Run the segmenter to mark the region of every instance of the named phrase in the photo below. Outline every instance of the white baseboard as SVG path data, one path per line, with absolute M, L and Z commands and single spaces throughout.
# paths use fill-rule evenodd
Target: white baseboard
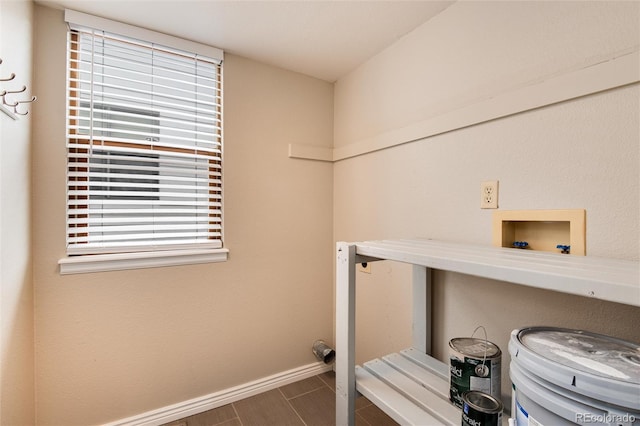
M 241 385 L 189 400 L 109 423 L 105 426 L 156 426 L 203 412 L 276 388 L 326 372 L 332 370 L 332 366 L 317 362 L 279 373 Z

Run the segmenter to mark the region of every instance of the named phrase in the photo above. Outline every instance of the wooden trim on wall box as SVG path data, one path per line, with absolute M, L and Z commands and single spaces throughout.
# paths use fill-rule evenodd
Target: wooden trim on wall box
M 493 246 L 498 247 L 511 247 L 512 240 L 506 233 L 506 229 L 510 227 L 509 223 L 517 224 L 520 223 L 541 223 L 564 222 L 568 224 L 569 228 L 569 241 L 561 241 L 551 242 L 551 247 L 555 247 L 554 243 L 569 243 L 571 248 L 570 253 L 575 255 L 586 256 L 586 210 L 582 209 L 560 209 L 558 210 L 496 210 L 493 214 L 492 222 L 493 234 L 492 238 Z

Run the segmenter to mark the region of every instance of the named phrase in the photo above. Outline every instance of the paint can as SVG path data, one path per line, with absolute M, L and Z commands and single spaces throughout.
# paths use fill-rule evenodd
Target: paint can
M 518 426 L 537 425 L 593 425 L 640 426 L 640 344 L 588 331 L 541 326 L 512 330 L 508 348 L 511 358 L 509 373 L 513 388 L 511 414 Z
M 483 392 L 499 399 L 501 395 L 501 351 L 499 347 L 486 339 L 473 338 L 473 336 L 468 338 L 464 337 L 451 339 L 449 343 L 450 349 L 450 399 L 457 407 L 462 408 L 462 396 L 465 392 L 474 390 Z
M 463 407 L 462 408 L 462 426 L 501 426 L 502 418 L 503 404 L 499 399 L 485 393 L 478 391 L 467 391 L 462 396 Z

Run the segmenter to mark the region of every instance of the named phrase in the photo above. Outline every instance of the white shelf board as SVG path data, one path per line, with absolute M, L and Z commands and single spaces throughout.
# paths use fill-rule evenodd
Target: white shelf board
M 418 406 L 405 397 L 402 393 L 388 385 L 382 380 L 363 367 L 356 366 L 356 387 L 359 393 L 363 395 L 398 423 L 404 425 L 438 425 L 442 423 L 428 412 Z
M 461 418 L 460 410 L 448 401 L 448 382 L 440 376 L 433 373 L 415 364 L 407 368 L 412 362 L 400 354 L 394 353 L 380 359 L 375 359 L 364 364 L 356 367 L 356 389 L 396 421 L 401 424 L 412 425 L 443 425 L 456 426 L 460 424 Z M 438 389 L 447 387 L 447 396 L 434 391 L 434 382 Z M 404 369 L 395 369 L 404 363 Z
M 357 255 L 386 260 L 391 260 L 519 284 L 544 289 L 589 297 L 636 306 L 640 306 L 640 263 L 636 261 L 585 256 L 577 256 L 489 246 L 480 246 L 423 239 L 408 239 L 410 240 L 368 241 L 355 243 Z

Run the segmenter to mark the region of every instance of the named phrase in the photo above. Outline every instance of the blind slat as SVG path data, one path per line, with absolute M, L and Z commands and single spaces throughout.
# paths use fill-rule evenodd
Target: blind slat
M 82 219 L 68 219 L 69 223 L 78 224 L 73 220 L 93 220 L 90 218 L 85 218 L 84 216 L 91 214 L 102 219 L 107 220 L 113 216 L 124 215 L 128 218 L 132 219 L 141 214 L 139 210 L 121 207 L 117 209 L 103 209 L 95 206 L 91 208 L 79 208 L 74 210 L 74 217 L 81 215 Z M 222 214 L 222 211 L 210 208 L 200 209 L 196 207 L 190 208 L 169 208 L 165 206 L 162 210 L 156 209 L 158 214 L 154 217 L 163 217 L 160 215 L 175 214 L 190 215 L 196 217 L 200 217 L 205 215 L 210 219 L 215 219 Z
M 192 191 L 188 192 L 173 192 L 163 191 L 159 192 L 151 191 L 132 191 L 110 190 L 68 190 L 67 192 L 70 197 L 98 197 L 102 196 L 107 197 L 137 197 L 158 198 L 162 197 L 173 198 L 202 199 L 210 198 L 210 194 Z M 102 186 L 97 183 L 93 184 L 90 186 Z
M 178 216 L 156 217 L 102 217 L 92 218 L 72 219 L 68 220 L 70 224 L 80 225 L 89 223 L 114 224 L 129 224 L 138 223 L 142 224 L 147 223 L 205 223 L 213 220 L 215 218 L 203 215 L 193 215 L 191 216 Z
M 153 140 L 155 133 L 147 133 L 130 130 L 122 130 L 121 136 L 117 137 L 105 135 L 102 133 L 114 133 L 113 128 L 103 127 L 95 127 L 92 129 L 88 127 L 69 126 L 69 130 L 79 130 L 87 133 L 92 132 L 102 140 L 108 139 L 117 142 L 122 142 L 134 144 L 142 144 L 147 145 L 152 144 L 157 147 L 176 148 L 183 148 L 191 146 L 187 143 L 201 140 L 199 139 L 165 135 L 166 140 L 174 142 L 169 142 Z M 193 148 L 203 152 L 219 152 L 219 150 L 210 148 L 203 146 L 192 146 Z M 141 139 L 131 139 L 137 136 Z M 127 135 L 126 138 L 122 136 Z
M 108 208 L 114 206 L 143 206 L 148 209 L 153 209 L 160 208 L 163 206 L 196 206 L 201 208 L 204 207 L 221 207 L 221 195 L 213 195 L 209 199 L 218 201 L 192 201 L 187 203 L 183 200 L 163 200 L 160 205 L 158 201 L 152 200 L 148 200 L 144 201 L 140 200 L 115 200 L 93 199 L 77 199 L 69 198 L 68 203 L 69 207 L 80 206 L 100 206 L 104 208 Z M 76 215 L 73 211 L 69 211 L 68 216 Z
M 170 239 L 188 238 L 201 237 L 208 239 L 209 237 L 219 235 L 219 232 L 208 231 L 210 232 L 187 232 L 165 233 L 132 234 L 122 235 L 98 235 L 97 233 L 86 237 L 70 237 L 71 242 L 79 243 L 86 242 L 91 242 L 98 243 L 112 241 L 118 241 L 131 242 L 137 240 L 148 240 L 152 243 L 156 238 L 164 240 Z
M 140 224 L 126 225 L 93 226 L 92 232 L 96 234 L 103 234 L 102 237 L 109 235 L 116 239 L 117 236 L 126 237 L 137 235 L 150 235 L 146 231 L 158 232 L 171 231 L 186 230 L 194 232 L 204 230 L 206 231 L 212 229 L 212 225 L 205 223 L 194 223 L 192 224 L 158 224 L 144 225 Z
M 131 155 L 138 155 L 135 161 L 139 163 L 145 162 L 150 163 L 159 163 L 162 165 L 175 165 L 176 168 L 183 167 L 207 167 L 203 163 L 206 161 L 221 162 L 221 157 L 217 155 L 193 153 L 187 153 L 176 151 L 165 151 L 159 150 L 123 147 L 104 145 L 92 145 L 88 143 L 68 143 L 67 148 L 74 150 L 78 150 L 80 152 L 68 152 L 68 158 L 83 164 L 90 159 L 109 160 L 120 160 L 131 159 Z M 156 156 L 161 153 L 163 158 L 156 158 L 150 156 Z M 141 157 L 146 153 L 149 157 Z M 90 154 L 88 150 L 94 150 Z M 212 162 L 211 168 L 215 166 Z M 172 147 L 178 150 L 179 147 Z M 106 151 L 108 154 L 101 153 Z
M 168 111 L 155 108 L 151 111 L 158 114 L 163 114 L 163 122 L 172 123 L 184 125 L 185 121 L 188 122 L 187 118 L 202 118 L 195 115 L 183 115 L 183 119 L 176 119 L 166 116 L 163 113 Z M 126 106 L 122 104 L 112 103 L 106 103 L 102 105 L 111 109 L 111 114 L 115 117 L 121 117 L 136 118 L 135 114 L 119 111 L 112 107 L 121 108 Z M 201 121 L 196 122 L 192 121 L 192 125 L 196 125 L 200 128 L 210 129 L 219 132 L 220 128 L 219 124 L 219 120 L 215 119 L 210 120 L 213 124 Z M 88 108 L 73 106 L 69 109 L 75 114 L 85 114 L 88 116 Z M 80 99 L 76 98 L 72 100 L 80 102 Z
M 181 73 L 173 77 L 156 75 L 152 80 L 136 79 L 135 76 L 143 77 L 149 74 L 138 71 L 128 70 L 127 73 L 117 77 L 104 71 L 122 71 L 120 67 L 111 66 L 103 64 L 93 64 L 93 66 L 102 69 L 103 72 L 93 72 L 94 79 L 98 76 L 99 80 L 109 78 L 123 82 L 126 86 L 127 83 L 135 84 L 152 85 L 154 88 L 185 93 L 199 96 L 200 97 L 216 99 L 219 98 L 220 89 L 215 88 L 209 93 L 201 93 L 197 88 L 208 88 L 210 85 L 203 84 L 203 82 L 216 82 L 216 79 L 201 75 L 194 77 L 191 75 L 187 78 L 181 78 L 183 73 Z M 82 68 L 92 65 L 86 60 L 72 60 L 71 63 L 75 66 L 71 68 L 80 73 L 90 73 L 90 71 Z M 85 81 L 81 78 L 71 80 L 77 82 Z M 81 52 L 70 51 L 72 54 Z M 171 84 L 162 84 L 159 82 L 169 83 Z M 100 58 L 94 56 L 95 60 Z M 157 71 L 159 67 L 155 67 Z
M 69 254 L 86 254 L 175 249 L 182 247 L 191 249 L 195 246 L 222 247 L 222 193 L 221 64 L 200 60 L 196 54 L 157 47 L 152 44 L 100 31 L 71 29 L 69 33 L 68 53 L 67 140 L 68 163 L 67 180 L 67 250 Z
M 131 82 L 137 84 L 129 86 L 102 82 L 98 81 L 92 81 L 93 87 L 93 94 L 97 93 L 103 96 L 120 96 L 124 98 L 123 91 L 130 93 L 138 94 L 142 96 L 140 99 L 145 99 L 145 95 L 155 90 L 163 87 L 156 84 L 151 84 L 148 82 Z M 204 110 L 203 106 L 217 107 L 219 96 L 215 96 L 207 94 L 201 97 L 198 92 L 186 92 L 182 94 L 186 96 L 181 96 L 160 91 L 155 91 L 154 94 L 155 103 L 166 105 L 175 105 L 178 100 L 186 103 L 180 106 L 187 108 L 186 104 L 196 99 L 197 103 L 201 110 Z M 86 80 L 70 78 L 71 83 L 86 84 Z M 92 93 L 81 87 L 79 89 L 79 93 Z M 101 76 L 94 73 L 91 77 L 95 78 Z M 211 101 L 205 101 L 201 98 L 214 99 Z M 134 97 L 130 96 L 126 99 L 133 99 Z M 73 70 L 79 73 L 82 70 Z M 166 99 L 166 101 L 161 101 L 158 99 Z M 99 87 L 100 91 L 95 89 Z M 174 87 L 173 91 L 177 91 Z M 190 93 L 191 97 L 187 96 Z
M 206 173 L 206 177 L 201 177 L 191 176 L 187 177 L 179 176 L 173 176 L 163 175 L 162 180 L 164 181 L 168 180 L 175 181 L 197 183 L 208 183 L 208 172 L 201 172 Z M 118 173 L 118 179 L 149 179 L 149 174 L 144 173 L 140 174 L 132 174 Z M 105 173 L 89 172 L 89 176 L 95 178 L 109 178 L 114 176 L 110 173 Z M 87 176 L 86 172 L 77 172 L 73 171 L 68 173 L 68 177 L 83 177 Z M 145 170 L 154 170 L 153 168 L 149 167 Z M 177 184 L 176 187 L 180 187 Z M 194 170 L 194 175 L 196 174 Z
M 205 242 L 195 239 L 182 239 L 181 243 L 177 244 L 172 240 L 155 240 L 153 244 L 150 248 L 148 242 L 144 241 L 132 241 L 125 245 L 120 242 L 102 242 L 98 244 L 90 243 L 81 244 L 71 247 L 67 250 L 69 255 L 77 255 L 92 254 L 96 252 L 105 253 L 117 253 L 137 251 L 171 250 L 184 249 L 200 249 L 221 248 L 222 244 L 220 240 L 209 240 L 209 242 Z
M 196 114 L 189 112 L 180 111 L 173 108 L 164 108 L 156 104 L 149 106 L 149 112 L 161 115 L 168 120 L 175 118 L 178 122 L 187 121 L 197 118 L 199 124 L 206 125 L 212 122 L 215 128 L 219 130 L 219 126 L 221 122 L 219 116 L 222 114 L 218 110 L 209 111 L 210 116 L 206 116 L 202 114 Z M 111 99 L 105 99 L 101 103 L 104 107 L 122 111 L 128 108 L 132 108 L 134 104 L 123 102 L 116 102 Z M 70 104 L 68 108 L 71 112 L 76 111 L 76 115 L 78 115 L 77 111 L 81 111 L 86 108 L 78 107 L 79 103 L 88 101 L 90 96 L 80 97 L 74 95 L 69 97 Z M 136 117 L 135 113 L 132 117 Z
M 94 86 L 93 90 L 87 90 L 83 88 L 78 88 L 75 90 L 76 94 L 74 96 L 85 94 L 87 99 L 94 97 L 123 100 L 127 101 L 131 104 L 139 104 L 148 111 L 151 111 L 151 103 L 146 99 L 133 96 L 120 92 L 97 91 Z M 202 114 L 215 114 L 215 109 L 208 109 L 203 107 L 204 103 L 196 104 L 195 100 L 193 105 L 181 104 L 177 104 L 174 102 L 170 102 L 157 100 L 152 104 L 168 108 L 171 111 L 178 112 L 181 110 L 185 110 L 191 113 Z M 178 101 L 182 99 L 176 98 L 172 101 Z M 145 92 L 137 91 L 140 94 Z

